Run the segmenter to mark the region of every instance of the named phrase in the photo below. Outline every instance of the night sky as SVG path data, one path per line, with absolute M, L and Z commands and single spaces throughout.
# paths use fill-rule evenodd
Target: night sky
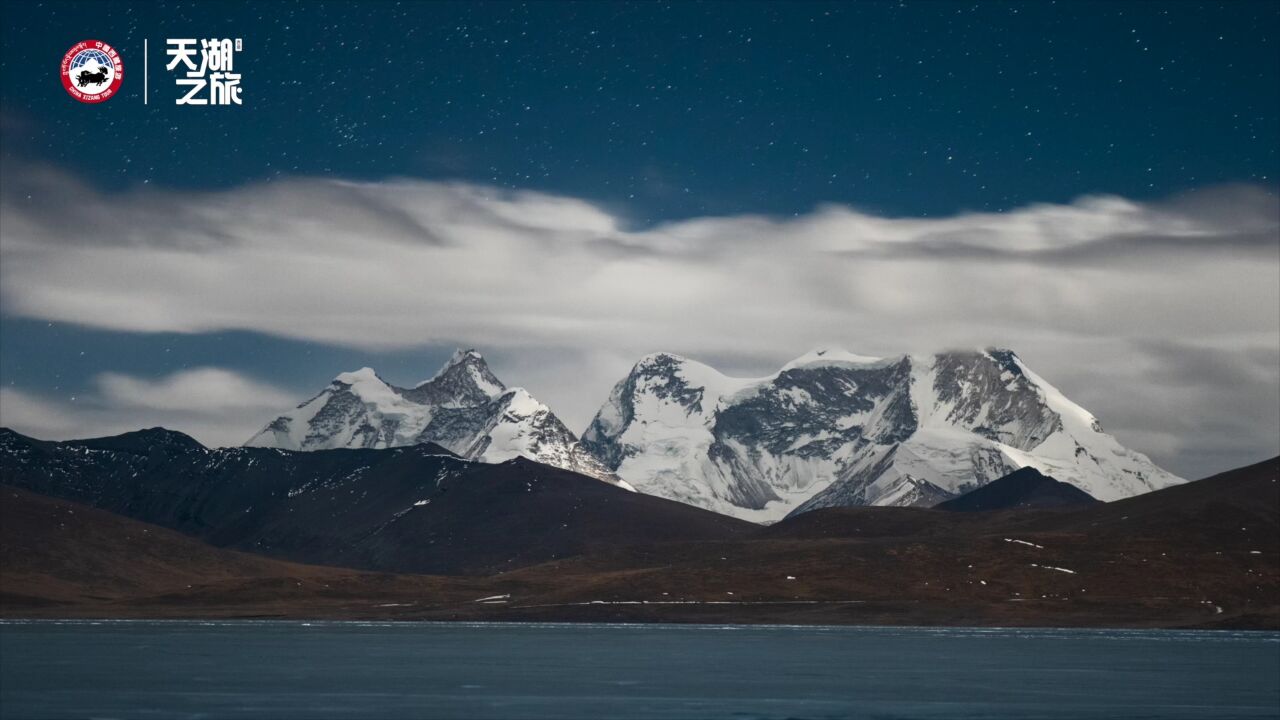
M 1280 7 L 1273 3 L 1106 3 L 582 3 L 165 4 L 162 8 L 124 3 L 19 3 L 6 7 L 2 89 L 7 152 L 55 162 L 110 188 L 148 184 L 206 188 L 297 174 L 377 179 L 392 176 L 452 178 L 561 193 L 622 206 L 635 223 L 741 212 L 791 214 L 833 201 L 896 217 L 1007 209 L 1033 202 L 1066 202 L 1086 193 L 1111 193 L 1138 200 L 1226 181 L 1274 182 L 1278 172 Z M 218 110 L 172 105 L 175 88 L 163 69 L 164 37 L 243 37 L 244 107 Z M 57 80 L 56 65 L 69 45 L 88 37 L 115 43 L 127 58 L 123 95 L 97 108 L 68 101 Z M 143 39 L 150 39 L 152 104 L 141 104 Z
M 1205 189 L 1243 186 L 1273 198 L 1280 170 L 1280 5 L 1274 2 L 1143 2 L 591 3 L 19 3 L 4 6 L 0 79 L 0 126 L 8 207 L 26 201 L 24 178 L 44 169 L 87 184 L 102 197 L 130 197 L 139 207 L 317 178 L 378 183 L 401 178 L 448 181 L 579 199 L 608 213 L 629 233 L 707 217 L 764 216 L 785 221 L 833 204 L 880 218 L 939 218 L 1072 202 L 1098 194 L 1155 204 Z M 224 367 L 301 399 L 339 371 L 369 364 L 400 383 L 423 378 L 459 343 L 485 345 L 485 336 L 440 335 L 384 346 L 275 332 L 232 319 L 216 328 L 175 323 L 146 330 L 17 310 L 7 288 L 0 318 L 0 381 L 25 397 L 67 403 L 99 391 L 103 372 L 151 380 L 193 367 Z M 242 37 L 243 107 L 182 107 L 163 50 L 166 37 Z M 61 87 L 56 68 L 67 47 L 88 37 L 113 43 L 125 57 L 126 77 L 120 95 L 100 105 L 77 104 Z M 740 352 L 723 344 L 702 350 L 732 370 L 759 371 L 810 349 L 790 346 Z M 1250 448 L 1150 451 L 1186 473 L 1256 451 Z M 508 372 L 548 364 L 557 342 L 520 342 L 521 352 L 485 346 Z M 1272 361 L 1275 331 L 1241 328 L 1264 367 Z M 855 350 L 893 350 L 851 331 L 827 333 Z M 972 345 L 1022 337 L 1013 331 L 974 330 Z M 577 406 L 598 406 L 609 386 L 600 380 Z M 143 39 L 149 40 L 149 104 L 143 104 Z M 1064 322 L 1064 317 L 1046 309 L 1043 323 Z M 1136 415 L 1118 424 L 1138 428 Z

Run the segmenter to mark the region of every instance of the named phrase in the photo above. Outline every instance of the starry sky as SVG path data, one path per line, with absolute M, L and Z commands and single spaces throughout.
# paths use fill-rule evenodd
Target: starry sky
M 75 421 L 79 401 L 121 424 L 148 424 L 144 406 L 127 413 L 112 405 L 111 381 L 135 382 L 156 393 L 181 387 L 187 370 L 216 368 L 248 395 L 296 403 L 340 371 L 369 364 L 403 384 L 427 377 L 457 344 L 480 345 L 512 384 L 527 384 L 580 428 L 636 353 L 660 349 L 689 352 L 733 372 L 764 373 L 822 340 L 877 354 L 1000 342 L 1034 350 L 1028 362 L 1102 417 L 1117 417 L 1120 437 L 1187 475 L 1273 452 L 1277 420 L 1259 408 L 1249 420 L 1264 425 L 1247 440 L 1186 443 L 1187 426 L 1152 431 L 1151 417 L 1204 405 L 1200 394 L 1138 413 L 1063 348 L 1087 346 L 1129 379 L 1167 372 L 1169 389 L 1195 356 L 1200 378 L 1261 378 L 1267 403 L 1279 381 L 1280 333 L 1270 313 L 1275 246 L 1271 217 L 1280 166 L 1280 9 L 1275 2 L 1105 2 L 626 3 L 286 3 L 22 3 L 4 8 L 0 106 L 7 256 L 12 268 L 32 257 L 18 244 L 33 227 L 47 245 L 95 237 L 114 248 L 153 246 L 164 233 L 215 243 L 232 232 L 210 216 L 246 207 L 270 217 L 325 213 L 328 183 L 353 183 L 364 203 L 332 221 L 378 210 L 367 234 L 395 234 L 377 223 L 439 205 L 447 218 L 539 213 L 539 233 L 607 230 L 628 251 L 698 235 L 710 220 L 727 248 L 765 222 L 778 243 L 840 211 L 917 239 L 914 223 L 979 217 L 962 231 L 981 234 L 1011 214 L 1054 240 L 1059 212 L 1085 214 L 1088 240 L 1135 232 L 1163 238 L 1185 232 L 1232 239 L 1219 252 L 1263 273 L 1237 288 L 1215 311 L 1254 313 L 1221 338 L 1179 326 L 1162 311 L 1106 330 L 1081 318 L 1108 307 L 1084 307 L 1077 295 L 1028 299 L 1026 324 L 980 320 L 982 302 L 964 306 L 963 332 L 912 335 L 873 298 L 839 308 L 839 291 L 822 296 L 823 319 L 801 333 L 765 332 L 768 344 L 666 330 L 680 315 L 656 317 L 627 340 L 559 328 L 589 323 L 575 312 L 596 302 L 585 287 L 559 305 L 531 310 L 528 322 L 558 331 L 504 342 L 501 305 L 461 326 L 403 321 L 382 336 L 344 335 L 344 327 L 304 330 L 253 320 L 249 310 L 144 312 L 109 318 L 40 300 L 61 281 L 64 299 L 80 285 L 62 253 L 5 278 L 0 294 L 0 378 L 14 408 L 4 420 L 53 435 L 97 429 Z M 167 37 L 242 37 L 243 107 L 183 107 L 162 53 Z M 67 47 L 88 37 L 113 43 L 124 55 L 126 75 L 120 95 L 100 105 L 77 104 L 61 88 L 56 67 Z M 262 416 L 230 412 L 224 417 L 187 419 L 211 443 L 251 435 Z M 1157 242 L 1158 265 L 1184 271 L 1204 258 Z M 448 303 L 407 290 L 406 315 L 443 314 Z M 673 269 L 647 286 L 704 301 Z M 76 195 L 88 220 L 77 229 L 49 229 Z M 471 282 L 520 287 L 517 268 L 503 266 Z M 181 306 L 180 285 L 138 299 L 148 307 Z M 379 327 L 387 312 L 357 304 L 352 327 Z M 1226 343 L 1233 352 L 1217 364 L 1201 354 Z M 1027 252 L 1045 249 L 1014 230 L 1007 234 Z M 295 326 L 316 329 L 325 321 L 298 311 Z M 1041 283 L 1019 271 L 999 275 L 1008 283 Z M 1120 205 L 1080 207 L 1081 198 L 1113 198 Z M 278 228 L 267 220 L 234 233 L 269 233 Z M 1213 422 L 1224 439 L 1239 429 L 1224 418 Z M 1235 266 L 1208 275 L 1230 285 Z M 110 262 L 148 262 L 120 251 Z M 306 254 L 306 244 L 291 243 L 278 251 Z M 697 292 L 726 279 L 710 272 Z M 1046 328 L 1075 328 L 1051 341 Z

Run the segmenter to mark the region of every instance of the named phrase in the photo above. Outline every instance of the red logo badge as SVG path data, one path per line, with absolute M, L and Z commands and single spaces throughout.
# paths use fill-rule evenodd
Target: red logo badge
M 72 97 L 84 103 L 98 103 L 106 101 L 116 94 L 123 80 L 124 70 L 122 58 L 116 48 L 97 40 L 85 40 L 74 45 L 65 54 L 61 63 L 61 78 L 63 86 Z

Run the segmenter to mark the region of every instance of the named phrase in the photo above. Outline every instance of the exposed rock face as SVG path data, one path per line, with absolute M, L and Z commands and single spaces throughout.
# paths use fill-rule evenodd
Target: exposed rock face
M 464 458 L 494 463 L 519 456 L 626 486 L 580 445 L 577 438 L 549 409 L 521 388 L 508 388 L 495 377 L 480 354 L 473 350 L 459 350 L 435 377 L 408 389 L 387 384 L 370 368 L 338 375 L 324 391 L 272 422 L 245 444 L 249 446 L 299 450 L 316 450 L 342 448 L 384 448 L 434 443 Z
M 1012 351 L 992 349 L 879 359 L 854 355 L 843 351 L 815 351 L 793 361 L 772 376 L 756 379 L 727 378 L 706 365 L 665 353 L 644 357 L 615 388 L 583 436 L 583 444 L 601 463 L 640 490 L 752 520 L 768 522 L 819 507 L 862 505 L 935 505 L 1028 465 L 1107 501 L 1182 482 L 1104 433 L 1094 417 L 1031 372 Z

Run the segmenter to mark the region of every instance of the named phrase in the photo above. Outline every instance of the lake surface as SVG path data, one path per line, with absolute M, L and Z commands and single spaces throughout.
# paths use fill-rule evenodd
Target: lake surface
M 1280 718 L 1280 633 L 733 626 L 346 622 L 0 621 L 0 717 L 7 718 L 573 718 L 1018 718 Z

